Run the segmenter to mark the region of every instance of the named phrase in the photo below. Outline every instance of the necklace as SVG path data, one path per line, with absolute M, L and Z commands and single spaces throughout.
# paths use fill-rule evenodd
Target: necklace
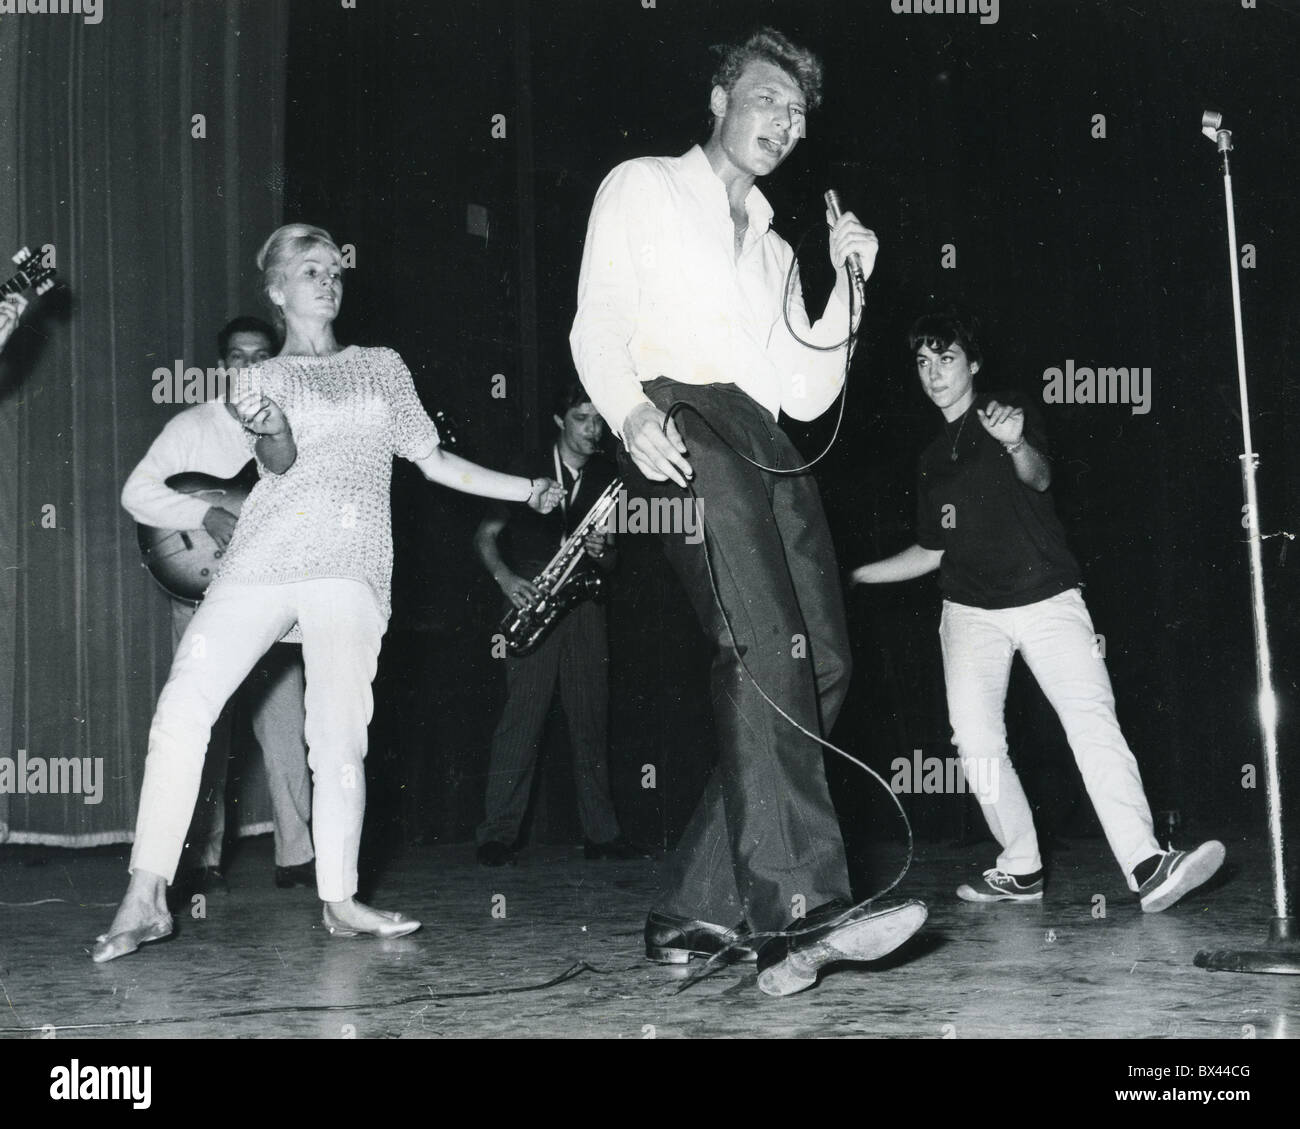
M 961 423 L 953 440 L 952 439 L 950 461 L 956 462 L 958 455 L 958 447 L 963 429 L 970 413 L 970 408 L 963 415 Z

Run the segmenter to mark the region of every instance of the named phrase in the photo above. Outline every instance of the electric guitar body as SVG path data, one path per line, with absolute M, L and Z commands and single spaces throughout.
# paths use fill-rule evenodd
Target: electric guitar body
M 175 599 L 195 604 L 200 602 L 221 561 L 224 551 L 205 529 L 187 530 L 166 530 L 137 523 L 137 536 L 144 565 L 167 594 Z M 255 462 L 251 459 L 237 475 L 224 479 L 198 472 L 185 472 L 167 477 L 165 485 L 176 492 L 192 496 L 229 511 L 237 517 L 258 477 Z

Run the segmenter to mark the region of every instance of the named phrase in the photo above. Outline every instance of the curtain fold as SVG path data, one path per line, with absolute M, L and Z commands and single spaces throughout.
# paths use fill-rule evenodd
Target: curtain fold
M 5 354 L 0 354 L 0 757 L 10 752 L 7 740 L 12 731 L 14 682 L 14 624 L 17 510 L 16 467 L 17 422 L 13 395 L 9 393 L 10 370 Z M 6 277 L 7 253 L 17 249 L 18 220 L 14 187 L 19 160 L 17 155 L 18 27 L 13 19 L 0 19 L 0 250 L 0 282 Z M 10 803 L 7 793 L 0 791 L 0 843 L 6 838 Z M 19 343 L 14 340 L 8 355 L 12 357 Z
M 23 243 L 52 243 L 65 288 L 36 301 L 0 363 L 0 735 L 0 756 L 17 769 L 20 749 L 30 762 L 76 759 L 88 777 L 77 794 L 13 794 L 0 795 L 0 841 L 76 846 L 131 839 L 151 714 L 171 657 L 168 602 L 139 564 L 132 523 L 118 502 L 122 482 L 167 420 L 184 406 L 154 402 L 154 369 L 217 365 L 215 333 L 233 315 L 260 311 L 255 250 L 282 218 L 287 1 L 223 3 L 170 0 L 112 0 L 95 26 L 73 16 L 22 16 L 0 20 L 0 237 L 5 253 Z M 255 764 L 237 800 L 241 830 L 265 830 L 269 811 L 263 790 L 246 787 L 261 773 Z M 88 791 L 97 776 L 103 788 L 97 803 Z

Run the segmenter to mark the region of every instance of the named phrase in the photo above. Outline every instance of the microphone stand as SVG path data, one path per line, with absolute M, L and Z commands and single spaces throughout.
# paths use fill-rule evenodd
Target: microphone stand
M 1284 974 L 1300 974 L 1300 931 L 1288 903 L 1285 872 L 1282 803 L 1277 744 L 1277 703 L 1273 685 L 1263 580 L 1261 524 L 1256 486 L 1257 456 L 1253 448 L 1245 364 L 1237 242 L 1229 154 L 1233 147 L 1231 131 L 1221 129 L 1221 115 L 1211 111 L 1202 116 L 1202 133 L 1215 141 L 1222 159 L 1242 431 L 1244 451 L 1240 457 L 1246 505 L 1253 622 L 1256 657 L 1259 719 L 1263 740 L 1274 910 L 1265 947 L 1258 949 L 1202 950 L 1195 955 L 1194 964 L 1201 968 L 1224 971 Z

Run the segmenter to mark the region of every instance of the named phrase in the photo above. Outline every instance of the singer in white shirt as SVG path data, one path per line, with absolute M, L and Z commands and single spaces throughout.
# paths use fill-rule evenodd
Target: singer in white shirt
M 821 747 L 768 705 L 758 686 L 804 729 L 829 734 L 847 690 L 851 661 L 838 569 L 816 484 L 810 474 L 779 475 L 748 463 L 793 470 L 804 461 L 779 427 L 778 414 L 813 420 L 834 403 L 846 368 L 845 348 L 823 353 L 798 342 L 785 325 L 783 302 L 792 249 L 771 227 L 772 209 L 754 182 L 777 169 L 805 134 L 806 114 L 820 102 L 821 66 L 816 57 L 769 28 L 723 52 L 709 99 L 714 122 L 709 141 L 678 158 L 641 158 L 616 167 L 597 192 L 585 244 L 571 344 L 577 370 L 594 403 L 624 443 L 623 470 L 630 494 L 682 499 L 699 506 L 708 551 L 682 531 L 662 535 L 663 549 L 716 649 L 711 681 L 720 757 L 701 800 L 670 861 L 658 903 L 646 923 L 646 953 L 653 960 L 679 962 L 720 951 L 750 930 L 766 932 L 813 926 L 826 943 L 815 949 L 779 936 L 758 949 L 760 990 L 780 996 L 812 985 L 829 952 L 858 961 L 898 946 L 924 919 L 924 907 L 874 914 L 852 904 L 841 833 L 824 776 Z M 851 212 L 832 225 L 828 252 L 840 279 L 822 317 L 810 326 L 795 272 L 788 317 L 799 338 L 831 346 L 849 336 L 851 294 L 843 266 L 851 254 L 870 275 L 879 243 Z M 665 421 L 676 401 L 689 407 Z
M 594 404 L 621 435 L 632 409 L 651 403 L 640 387 L 643 380 L 663 376 L 685 384 L 733 383 L 777 419 L 779 410 L 798 420 L 816 419 L 833 403 L 841 387 L 845 368 L 843 351 L 815 352 L 791 337 L 782 314 L 783 293 L 793 254 L 789 244 L 771 228 L 773 209 L 755 184 L 740 196 L 739 217 L 706 151 L 697 145 L 680 157 L 651 157 L 625 162 L 609 174 L 596 196 L 585 246 L 577 317 L 570 342 Z M 843 340 L 848 328 L 847 285 L 842 276 L 818 324 L 810 327 L 796 270 L 789 319 L 802 338 L 827 347 Z M 845 216 L 845 231 L 855 221 Z

